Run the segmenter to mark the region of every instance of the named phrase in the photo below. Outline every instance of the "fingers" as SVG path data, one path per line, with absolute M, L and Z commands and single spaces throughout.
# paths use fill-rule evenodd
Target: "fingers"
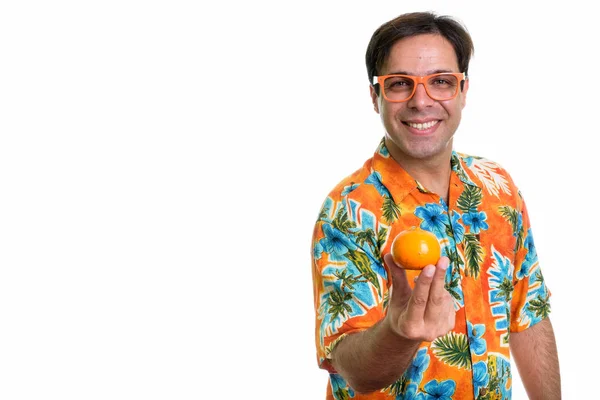
M 392 303 L 398 305 L 404 304 L 408 299 L 412 291 L 407 279 L 406 275 L 406 271 L 398 266 L 393 260 L 391 253 L 387 253 L 389 254 L 384 255 L 384 261 L 387 266 L 389 271 L 392 276 L 393 291 L 392 296 Z
M 417 280 L 414 287 L 407 314 L 408 319 L 412 321 L 422 321 L 428 316 L 432 316 L 439 315 L 446 306 L 449 294 L 444 288 L 446 271 L 449 265 L 449 259 L 446 257 L 441 257 L 436 266 L 430 265 L 426 266 L 422 271 Z
M 424 318 L 425 312 L 427 305 L 431 284 L 437 268 L 428 264 L 421 272 L 416 281 L 407 311 L 406 316 L 408 321 L 422 321 Z
M 431 316 L 441 315 L 445 309 L 447 309 L 450 296 L 445 287 L 445 279 L 446 271 L 449 265 L 449 259 L 446 257 L 441 257 L 435 268 L 435 273 L 433 277 L 429 291 L 428 303 L 427 308 L 426 315 Z
M 435 273 L 432 279 L 430 291 L 430 299 L 434 304 L 436 299 L 434 298 L 436 294 L 441 294 L 445 292 L 445 279 L 446 271 L 449 265 L 449 259 L 446 257 L 441 257 L 436 265 L 435 269 Z

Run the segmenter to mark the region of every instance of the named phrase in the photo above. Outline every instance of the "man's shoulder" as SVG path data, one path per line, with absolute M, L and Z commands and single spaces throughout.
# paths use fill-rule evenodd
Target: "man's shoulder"
M 472 183 L 488 193 L 492 194 L 497 197 L 504 196 L 511 197 L 520 192 L 509 172 L 501 163 L 485 157 L 468 154 L 455 151 L 453 157 L 453 169 L 460 175 L 464 173 Z
M 465 153 L 464 152 L 454 151 L 453 153 L 465 164 L 470 165 L 474 163 L 483 164 L 496 167 L 502 169 L 504 169 L 500 163 L 494 160 L 488 158 L 484 156 Z
M 361 186 L 371 173 L 372 159 L 369 159 L 364 162 L 362 166 L 350 174 L 346 176 L 337 183 L 328 194 L 327 197 L 338 200 L 349 195 Z
M 495 173 L 505 175 L 506 177 L 510 177 L 510 175 L 506 168 L 499 162 L 488 158 L 483 156 L 469 154 L 461 152 L 453 151 L 453 163 L 459 159 L 462 167 L 472 171 L 483 170 L 490 171 L 494 171 Z

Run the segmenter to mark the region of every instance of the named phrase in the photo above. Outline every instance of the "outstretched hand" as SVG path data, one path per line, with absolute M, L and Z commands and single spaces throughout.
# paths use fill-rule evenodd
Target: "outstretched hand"
M 398 335 L 406 339 L 422 341 L 432 341 L 436 338 L 444 335 L 455 326 L 455 311 L 452 297 L 444 287 L 446 271 L 449 265 L 449 259 L 441 256 L 436 265 L 428 265 L 420 273 L 413 289 L 409 286 L 405 270 L 396 264 L 390 254 L 384 255 L 384 261 L 392 275 L 392 293 L 386 316 L 387 322 Z

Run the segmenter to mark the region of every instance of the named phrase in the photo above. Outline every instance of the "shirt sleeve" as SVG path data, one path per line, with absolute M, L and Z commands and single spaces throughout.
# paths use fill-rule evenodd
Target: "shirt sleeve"
M 511 320 L 510 331 L 515 332 L 520 332 L 538 323 L 550 315 L 550 298 L 551 294 L 546 285 L 539 264 L 530 222 L 525 203 L 520 192 L 518 194 L 521 225 L 517 239 L 513 277 L 514 287 L 511 308 Z
M 350 232 L 351 226 L 341 224 L 331 219 L 324 218 L 317 221 L 315 225 L 312 240 L 312 269 L 315 317 L 315 335 L 317 355 L 319 367 L 335 373 L 330 361 L 331 352 L 345 335 L 367 329 L 383 317 L 383 299 L 387 297 L 388 291 L 382 259 L 377 256 L 378 252 L 374 250 L 376 243 L 372 246 L 359 240 Z

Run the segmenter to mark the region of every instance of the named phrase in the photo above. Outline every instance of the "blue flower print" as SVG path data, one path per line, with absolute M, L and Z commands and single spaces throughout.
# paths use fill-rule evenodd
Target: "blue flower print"
M 321 258 L 322 253 L 324 250 L 322 245 L 321 242 L 317 242 L 314 247 L 313 252 L 314 258 L 318 260 L 319 259 Z
M 347 385 L 346 381 L 339 375 L 335 374 L 330 374 L 330 379 L 332 387 L 332 391 L 334 398 L 339 399 L 351 397 L 354 397 L 355 394 L 353 389 Z M 340 394 L 349 396 L 347 397 L 338 397 Z
M 517 278 L 521 279 L 526 276 L 529 276 L 531 272 L 531 268 L 538 262 L 537 251 L 532 237 L 531 229 L 529 229 L 525 240 L 523 245 L 527 252 L 524 259 L 516 273 Z
M 415 211 L 416 216 L 422 219 L 420 226 L 422 229 L 430 231 L 434 233 L 439 237 L 443 237 L 445 232 L 445 222 L 446 218 L 444 215 L 444 209 L 439 204 L 435 203 L 429 203 L 424 206 L 417 207 Z
M 483 361 L 479 361 L 473 365 L 473 376 L 474 392 L 476 397 L 478 396 L 480 388 L 484 388 L 488 385 L 489 379 L 489 375 L 487 371 L 487 364 Z
M 328 224 L 323 225 L 323 231 L 326 236 L 319 241 L 325 252 L 326 252 L 334 259 L 339 259 L 350 250 L 356 250 L 357 246 L 345 235 L 342 232 Z
M 378 151 L 378 153 L 387 158 L 389 157 L 389 152 L 385 144 L 385 140 L 383 139 L 382 139 L 379 146 Z
M 440 382 L 436 380 L 432 380 L 424 386 L 424 393 L 423 400 L 431 400 L 435 399 L 444 400 L 452 400 L 452 396 L 456 389 L 456 382 L 452 380 L 448 380 Z
M 429 365 L 430 361 L 430 357 L 427 353 L 427 349 L 422 347 L 417 353 L 413 359 L 411 364 L 405 373 L 405 377 L 413 382 L 419 383 L 422 379 L 423 374 L 427 369 Z
M 469 226 L 471 233 L 479 234 L 481 230 L 487 230 L 489 226 L 485 221 L 487 218 L 485 212 L 470 212 L 464 214 L 462 218 L 465 225 Z
M 386 196 L 391 198 L 391 195 L 388 190 L 383 184 L 381 181 L 381 176 L 379 172 L 375 171 L 369 175 L 365 181 L 365 183 L 373 185 L 381 196 Z
M 472 351 L 477 355 L 483 355 L 487 349 L 486 341 L 482 337 L 485 332 L 485 324 L 479 324 L 473 325 L 471 322 L 467 321 L 468 329 L 468 333 L 469 343 Z
M 527 264 L 532 265 L 536 262 L 538 258 L 537 255 L 537 251 L 534 242 L 532 234 L 531 229 L 527 231 L 527 237 L 524 243 L 524 247 L 527 249 L 527 253 L 525 257 L 525 260 Z
M 451 220 L 451 225 L 455 242 L 456 243 L 460 243 L 462 242 L 464 237 L 465 229 L 458 221 L 460 220 L 461 216 L 461 214 L 453 210 Z

